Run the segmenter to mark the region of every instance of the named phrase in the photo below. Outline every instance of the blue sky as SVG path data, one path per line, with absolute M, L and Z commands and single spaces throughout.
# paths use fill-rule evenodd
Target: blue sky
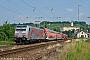
M 90 5 L 90 0 L 2 0 L 0 3 L 0 25 L 1 25 L 7 20 L 9 21 L 7 22 L 14 23 L 27 23 L 32 22 L 34 23 L 36 21 L 69 21 L 73 20 L 74 21 L 78 21 L 78 5 L 82 5 L 80 6 L 79 7 L 79 21 L 84 21 L 88 23 L 89 25 L 90 23 L 90 19 L 86 17 L 90 16 L 90 7 L 89 9 Z M 44 18 L 39 18 L 42 17 Z M 62 18 L 59 18 L 60 17 Z

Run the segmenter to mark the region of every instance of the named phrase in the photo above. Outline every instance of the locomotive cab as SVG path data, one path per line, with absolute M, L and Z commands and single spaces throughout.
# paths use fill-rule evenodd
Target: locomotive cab
M 16 43 L 22 43 L 28 40 L 29 40 L 29 38 L 28 34 L 30 31 L 30 30 L 29 26 L 25 25 L 17 25 L 15 30 L 14 39 Z

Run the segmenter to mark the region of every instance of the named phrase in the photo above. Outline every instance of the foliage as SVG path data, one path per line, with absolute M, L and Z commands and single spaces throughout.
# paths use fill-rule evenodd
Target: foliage
M 74 37 L 73 33 L 74 35 L 74 30 L 71 30 L 67 31 L 62 32 L 66 34 L 67 34 L 69 38 L 74 38 Z
M 17 44 L 15 42 L 11 41 L 0 41 L 0 45 L 10 45 Z
M 90 34 L 90 28 L 87 29 Z
M 0 40 L 1 40 L 4 41 L 2 40 L 6 41 L 8 39 L 5 33 L 4 32 L 0 32 Z
M 70 51 L 70 52 L 67 53 L 67 56 L 68 60 L 73 60 L 74 58 L 74 53 Z
M 60 58 L 60 60 L 62 59 L 63 60 L 90 60 L 90 41 L 86 40 L 88 41 L 83 41 L 81 38 L 80 41 L 76 42 L 74 40 L 74 43 L 72 43 L 68 46 L 71 46 L 67 49 L 69 49 L 67 53 L 65 54 L 63 54 L 64 57 Z M 67 50 L 66 49 L 66 51 L 67 51 Z M 62 56 L 62 55 L 61 55 L 61 56 Z
M 90 43 L 90 40 L 87 40 L 85 41 Z
M 11 28 L 10 22 L 9 24 L 7 20 L 1 27 L 0 25 L 0 41 L 5 41 L 12 40 L 13 42 L 14 34 L 14 30 L 15 29 Z

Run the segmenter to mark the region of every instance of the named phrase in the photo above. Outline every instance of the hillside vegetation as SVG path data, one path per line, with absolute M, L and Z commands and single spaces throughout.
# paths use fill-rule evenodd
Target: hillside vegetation
M 71 26 L 71 22 L 68 21 L 63 21 L 63 22 L 59 21 L 58 22 L 49 22 L 49 21 L 43 21 L 43 22 L 41 22 L 40 24 L 37 23 L 37 24 L 34 24 L 34 23 L 23 23 L 24 25 L 30 25 L 35 27 L 45 27 L 53 30 L 60 31 L 60 27 L 62 27 L 62 26 Z M 80 27 L 82 30 L 88 30 L 89 29 L 89 25 L 88 24 L 86 24 L 86 22 L 82 21 L 81 22 L 73 21 L 74 26 L 80 26 Z M 14 27 L 19 24 L 11 24 L 12 27 Z M 19 23 L 20 24 L 20 23 Z

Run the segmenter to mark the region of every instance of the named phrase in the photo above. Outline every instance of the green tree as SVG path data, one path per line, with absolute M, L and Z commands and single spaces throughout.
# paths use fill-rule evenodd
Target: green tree
M 0 40 L 13 40 L 14 36 L 14 30 L 15 29 L 11 28 L 10 22 L 9 24 L 7 20 L 3 25 L 4 26 L 0 26 L 0 37 L 1 39 Z
M 0 41 L 7 41 L 8 39 L 5 33 L 4 32 L 0 32 Z
M 64 31 L 63 33 L 67 34 L 69 38 L 73 38 L 74 37 L 73 33 L 74 35 L 74 30 L 70 30 L 68 31 Z

